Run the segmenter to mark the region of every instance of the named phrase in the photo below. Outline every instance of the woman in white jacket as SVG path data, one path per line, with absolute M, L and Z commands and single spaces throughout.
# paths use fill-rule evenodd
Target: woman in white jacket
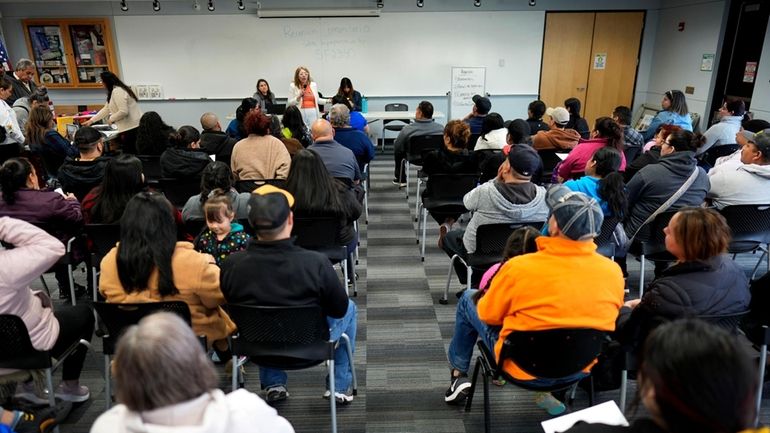
M 138 99 L 135 93 L 112 72 L 106 71 L 100 74 L 101 81 L 107 92 L 107 104 L 94 116 L 83 124 L 89 126 L 98 121 L 106 118 L 108 124 L 116 126 L 119 133 L 118 139 L 120 140 L 121 150 L 125 153 L 136 153 L 135 145 L 137 129 L 143 113 L 138 106 Z
M 289 94 L 287 100 L 287 105 L 297 105 L 303 116 L 303 120 L 309 129 L 313 122 L 320 118 L 319 104 L 329 103 L 329 99 L 321 99 L 318 92 L 317 85 L 311 78 L 309 70 L 305 66 L 300 66 L 295 70 L 294 79 L 290 84 Z
M 19 156 L 22 147 L 25 142 L 25 138 L 17 120 L 15 112 L 5 101 L 13 94 L 13 89 L 11 81 L 0 75 L 0 126 L 4 128 L 6 133 L 4 140 L 0 141 L 0 161 Z
M 116 389 L 115 398 L 119 404 L 100 416 L 91 428 L 91 433 L 151 433 L 155 432 L 216 433 L 295 433 L 290 423 L 252 392 L 241 389 L 226 395 L 217 388 L 219 379 L 212 363 L 206 356 L 192 330 L 182 319 L 172 313 L 158 313 L 147 317 L 125 331 L 118 344 L 112 368 Z

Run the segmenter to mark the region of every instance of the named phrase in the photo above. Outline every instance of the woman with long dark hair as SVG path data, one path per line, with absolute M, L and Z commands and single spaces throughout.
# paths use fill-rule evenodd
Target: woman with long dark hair
M 687 131 L 693 131 L 692 120 L 690 116 L 684 93 L 678 90 L 670 90 L 664 93 L 661 103 L 662 110 L 657 113 L 646 130 L 642 132 L 643 136 L 645 140 L 651 140 L 654 136 L 661 124 L 672 124 L 678 126 Z
M 59 168 L 67 157 L 76 157 L 80 155 L 78 149 L 74 146 L 56 130 L 53 115 L 49 108 L 45 106 L 38 106 L 31 111 L 26 128 L 26 143 L 29 147 L 32 153 L 39 155 L 43 162 L 45 169 L 47 175 L 52 178 L 57 178 Z
M 572 97 L 564 100 L 564 106 L 570 114 L 569 120 L 565 127 L 567 129 L 572 129 L 578 132 L 583 139 L 590 139 L 590 128 L 585 118 L 581 117 L 581 101 L 577 98 Z
M 142 164 L 140 160 L 132 155 L 122 154 L 109 160 L 106 166 L 103 180 L 101 185 L 94 188 L 87 194 L 82 203 L 83 211 L 86 223 L 114 224 L 118 223 L 129 200 L 136 194 L 143 191 L 145 187 Z
M 136 195 L 128 202 L 120 222 L 120 243 L 109 252 L 102 261 L 99 290 L 109 303 L 149 302 L 182 300 L 189 305 L 191 313 L 193 329 L 197 335 L 206 335 L 207 343 L 223 354 L 227 351 L 226 337 L 235 330 L 235 325 L 220 307 L 225 301 L 219 286 L 219 269 L 211 256 L 195 252 L 190 242 L 177 242 L 177 231 L 173 207 L 160 193 L 143 192 Z
M 137 136 L 137 131 L 142 113 L 138 106 L 138 98 L 131 88 L 124 83 L 113 72 L 105 71 L 100 74 L 100 79 L 107 93 L 107 104 L 94 116 L 83 124 L 88 127 L 99 120 L 106 119 L 108 124 L 116 126 L 119 133 L 118 139 L 120 143 L 122 151 L 126 153 L 136 153 L 135 143 Z
M 585 167 L 585 175 L 579 179 L 566 181 L 563 185 L 574 191 L 581 192 L 597 200 L 602 209 L 604 216 L 615 216 L 621 219 L 626 213 L 628 202 L 623 176 L 618 171 L 622 160 L 621 154 L 616 148 L 604 147 L 596 151 Z
M 276 105 L 276 100 L 275 96 L 271 90 L 268 83 L 265 79 L 261 78 L 257 81 L 256 92 L 254 93 L 253 98 L 258 101 L 261 111 L 267 114 L 275 103 Z
M 140 155 L 160 155 L 170 146 L 169 137 L 176 132 L 174 128 L 166 124 L 158 113 L 154 111 L 150 111 L 142 115 L 137 130 L 135 142 L 136 153 Z M 123 152 L 127 154 L 133 152 Z
M 228 125 L 225 131 L 227 135 L 236 139 L 237 141 L 247 137 L 248 135 L 244 125 L 246 117 L 251 113 L 255 111 L 261 111 L 260 108 L 259 102 L 256 98 L 247 97 L 242 100 L 240 105 L 236 110 L 236 117 Z
M 204 168 L 212 161 L 205 152 L 200 150 L 200 134 L 196 128 L 192 126 L 186 125 L 179 128 L 177 132 L 170 135 L 169 138 L 170 147 L 161 154 L 160 161 L 161 172 L 164 177 L 180 179 L 199 179 Z
M 362 95 L 356 90 L 355 90 L 351 81 L 349 77 L 343 77 L 340 82 L 337 94 L 349 102 L 349 106 L 352 107 L 350 111 L 362 111 Z
M 603 147 L 609 147 L 614 148 L 620 152 L 621 156 L 621 164 L 619 170 L 624 172 L 626 163 L 624 153 L 624 138 L 623 129 L 613 120 L 609 117 L 601 117 L 596 120 L 593 132 L 590 139 L 586 140 L 581 139 L 578 144 L 558 166 L 558 176 L 560 182 L 571 179 L 573 176 L 580 175 L 584 172 L 587 163 L 597 150 Z
M 296 139 L 306 148 L 312 144 L 312 138 L 307 126 L 305 124 L 300 111 L 296 106 L 288 106 L 282 118 L 282 133 L 285 138 L 292 138 Z

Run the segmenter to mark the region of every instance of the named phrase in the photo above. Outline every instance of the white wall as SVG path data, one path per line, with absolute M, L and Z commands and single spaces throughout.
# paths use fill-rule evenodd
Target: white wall
M 718 63 L 718 57 L 714 63 L 714 71 L 710 72 L 699 71 L 703 54 L 716 54 L 719 45 L 725 6 L 725 2 L 720 0 L 703 3 L 671 7 L 666 7 L 658 11 L 657 27 L 648 86 L 643 93 L 647 104 L 659 106 L 663 92 L 673 89 L 684 90 L 686 86 L 693 86 L 695 91 L 690 95 L 686 95 L 689 109 L 702 117 L 701 128 L 706 125 L 706 112 L 713 89 L 713 79 Z M 685 22 L 685 31 L 678 32 L 678 22 Z
M 754 118 L 761 119 L 770 120 L 770 25 L 765 34 L 765 38 L 759 66 L 757 73 L 750 109 L 754 114 Z

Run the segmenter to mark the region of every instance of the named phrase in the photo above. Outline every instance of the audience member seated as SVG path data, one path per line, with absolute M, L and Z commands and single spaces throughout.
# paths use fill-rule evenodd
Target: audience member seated
M 580 134 L 575 130 L 567 128 L 569 120 L 569 113 L 564 107 L 558 107 L 554 108 L 550 108 L 546 110 L 546 115 L 550 117 L 548 124 L 549 130 L 541 130 L 532 136 L 533 147 L 537 150 L 548 150 L 552 149 L 564 151 L 569 151 L 576 146 L 581 138 Z
M 141 162 L 137 157 L 127 154 L 121 154 L 107 162 L 102 183 L 90 191 L 82 201 L 82 209 L 85 222 L 89 224 L 93 223 L 102 224 L 118 224 L 128 201 L 136 194 L 144 190 L 145 185 Z
M 340 85 L 338 89 L 337 95 L 344 99 L 347 103 L 348 107 L 353 111 L 362 111 L 362 97 L 361 93 L 354 89 L 353 85 L 351 81 L 348 77 L 343 77 L 340 82 Z
M 472 298 L 475 303 L 488 291 L 492 281 L 499 271 L 502 266 L 509 260 L 514 257 L 524 254 L 532 253 L 538 251 L 536 240 L 541 234 L 538 230 L 531 226 L 523 226 L 514 230 L 508 238 L 503 251 L 502 261 L 493 265 L 485 272 L 481 278 L 478 289 Z
M 623 173 L 626 184 L 638 172 L 647 165 L 657 163 L 660 158 L 661 149 L 662 145 L 671 133 L 682 130 L 679 126 L 665 124 L 667 125 L 661 125 L 653 140 L 646 144 L 643 149 L 643 153 L 639 155 L 626 167 L 626 171 Z
M 202 207 L 213 191 L 218 190 L 224 191 L 231 201 L 235 214 L 235 218 L 240 219 L 244 219 L 248 217 L 248 205 L 249 193 L 238 193 L 233 186 L 234 184 L 233 174 L 229 167 L 220 161 L 215 161 L 206 166 L 202 172 L 201 183 L 201 193 L 190 197 L 182 210 L 182 217 L 184 221 L 195 220 L 205 220 L 205 214 Z
M 258 111 L 251 111 L 244 120 L 244 126 L 248 136 L 237 143 L 233 149 L 231 164 L 231 168 L 237 179 L 242 180 L 283 179 L 287 177 L 291 162 L 291 158 L 283 143 L 270 134 L 270 118 Z
M 552 213 L 548 223 L 550 236 L 536 238 L 539 251 L 509 259 L 499 270 L 486 294 L 474 305 L 475 290 L 466 291 L 458 302 L 454 333 L 449 348 L 448 355 L 451 372 L 451 385 L 444 395 L 447 404 L 459 404 L 467 397 L 471 383 L 467 376 L 477 338 L 498 356 L 508 334 L 517 331 L 542 330 L 564 328 L 590 328 L 612 332 L 624 295 L 624 283 L 622 273 L 615 263 L 597 253 L 593 238 L 598 235 L 603 219 L 601 209 L 596 201 L 579 192 L 574 192 L 561 185 L 557 185 L 548 190 L 547 201 Z M 503 366 L 510 376 L 531 386 L 550 386 L 574 380 L 587 374 L 591 369 L 563 378 L 540 378 L 531 376 L 509 360 Z M 567 408 L 549 393 L 539 392 L 536 398 L 537 404 L 552 415 L 560 414 Z
M 743 100 L 739 99 L 724 101 L 719 110 L 719 122 L 713 125 L 704 133 L 705 141 L 704 145 L 698 150 L 697 154 L 704 153 L 713 147 L 731 144 L 736 144 L 735 140 L 736 136 L 741 130 L 741 124 L 745 114 L 745 104 Z
M 299 109 L 296 105 L 291 105 L 287 107 L 282 119 L 281 120 L 283 128 L 281 130 L 285 138 L 291 138 L 296 139 L 306 148 L 312 144 L 312 138 L 310 132 L 305 124 L 301 113 Z
M 46 88 L 39 88 L 28 96 L 22 97 L 13 102 L 13 111 L 15 112 L 18 125 L 21 131 L 24 131 L 31 111 L 38 106 L 43 106 L 48 107 L 49 99 Z
M 522 119 L 515 119 L 508 123 L 506 139 L 506 144 L 502 149 L 501 153 L 494 152 L 490 153 L 486 152 L 478 152 L 476 156 L 478 163 L 480 174 L 480 183 L 484 183 L 497 177 L 500 167 L 507 157 L 511 148 L 519 144 L 531 147 L 531 138 L 528 123 Z M 541 157 L 538 169 L 532 175 L 532 182 L 536 184 L 541 184 L 541 180 L 544 167 Z
M 476 234 L 479 226 L 487 224 L 543 222 L 548 218 L 548 209 L 545 199 L 546 189 L 531 182 L 532 176 L 541 164 L 540 158 L 535 150 L 526 145 L 515 145 L 511 149 L 506 159 L 500 167 L 496 178 L 478 186 L 464 196 L 463 201 L 465 208 L 474 213 L 466 228 L 449 231 L 444 238 L 442 247 L 449 257 L 456 254 L 465 260 L 476 251 Z M 461 262 L 455 261 L 454 268 L 462 285 L 467 283 L 467 269 Z M 473 273 L 472 287 L 477 287 L 482 275 L 481 271 Z
M 651 140 L 661 124 L 672 124 L 678 126 L 683 129 L 689 131 L 693 131 L 691 117 L 690 117 L 684 93 L 678 90 L 671 90 L 664 93 L 661 103 L 662 110 L 657 113 L 646 130 L 642 133 L 645 140 Z
M 112 368 L 115 384 L 115 399 L 119 404 L 101 415 L 91 428 L 90 433 L 139 432 L 171 432 L 295 433 L 290 423 L 256 395 L 244 389 L 227 394 L 218 389 L 219 378 L 215 368 L 204 352 L 189 326 L 179 317 L 171 313 L 162 312 L 148 316 L 126 330 L 119 340 Z
M 26 326 L 32 345 L 36 350 L 50 351 L 52 356 L 58 358 L 71 346 L 81 339 L 90 341 L 93 333 L 94 323 L 90 308 L 85 303 L 74 306 L 59 306 L 54 310 L 50 299 L 44 292 L 31 290 L 28 285 L 53 265 L 65 252 L 64 245 L 54 237 L 42 230 L 22 220 L 0 216 L 0 241 L 12 245 L 12 249 L 0 249 L 0 313 L 19 316 Z M 84 402 L 90 398 L 89 388 L 78 384 L 86 354 L 86 348 L 80 344 L 75 351 L 64 360 L 62 367 L 62 382 L 55 390 L 56 398 L 72 402 Z M 43 405 L 48 404 L 47 396 L 37 392 L 31 381 L 17 385 L 16 397 Z
M 695 152 L 703 143 L 703 135 L 683 130 L 679 130 L 670 134 L 661 147 L 661 156 L 658 163 L 648 165 L 640 170 L 630 181 L 627 185 L 629 210 L 628 217 L 624 223 L 626 232 L 629 238 L 633 236 L 649 216 L 653 213 L 680 189 L 695 172 L 695 180 L 684 193 L 668 209 L 673 210 L 689 206 L 699 206 L 703 203 L 710 186 L 708 177 L 704 170 L 698 167 L 695 158 Z
M 34 224 L 47 224 L 61 242 L 65 244 L 76 233 L 83 223 L 83 218 L 80 205 L 73 194 L 60 194 L 54 191 L 41 190 L 38 181 L 37 175 L 33 166 L 25 157 L 8 159 L 0 168 L 0 188 L 2 192 L 2 200 L 0 200 L 0 216 L 6 216 L 16 218 Z M 66 265 L 57 265 L 54 269 L 59 288 L 60 298 L 70 298 L 68 273 Z M 85 288 L 81 286 L 76 286 L 81 291 Z M 47 271 L 46 267 L 41 272 Z
M 188 180 L 200 178 L 203 170 L 208 164 L 212 162 L 206 153 L 200 150 L 200 134 L 194 127 L 186 125 L 179 128 L 178 132 L 169 136 L 169 141 L 170 147 L 164 151 L 160 157 L 161 174 L 165 177 Z
M 371 161 L 375 155 L 375 150 L 371 141 L 367 135 L 359 130 L 355 129 L 350 126 L 351 113 L 347 106 L 340 104 L 333 105 L 329 114 L 329 120 L 334 130 L 334 138 L 338 143 L 352 151 L 359 165 L 359 169 L 363 172 L 363 167 Z
M 422 193 L 423 198 L 430 197 L 434 188 L 430 178 L 432 174 L 472 174 L 478 172 L 477 160 L 475 154 L 466 150 L 471 133 L 468 124 L 457 120 L 450 120 L 444 128 L 443 137 L 444 145 L 441 149 L 428 152 L 424 157 L 422 171 L 428 178 L 425 189 Z M 431 215 L 440 226 L 439 247 L 443 249 L 443 239 L 461 214 L 455 212 L 431 211 Z
M 770 122 L 760 119 L 755 119 L 747 120 L 745 118 L 742 124 L 743 129 L 752 132 L 758 132 L 762 130 L 770 128 Z
M 542 118 L 546 110 L 546 106 L 544 102 L 540 100 L 535 100 L 528 105 L 528 117 L 526 121 L 529 125 L 531 134 L 534 135 L 539 131 L 546 131 L 550 129 L 548 125 L 544 122 Z
M 601 117 L 596 120 L 591 139 L 581 141 L 559 165 L 557 170 L 558 176 L 560 182 L 582 175 L 589 160 L 598 149 L 605 147 L 609 147 L 617 149 L 621 154 L 621 162 L 620 171 L 624 171 L 626 163 L 624 152 L 623 132 L 620 126 L 608 117 Z
M 200 148 L 210 155 L 215 155 L 215 160 L 220 161 L 229 166 L 233 149 L 238 140 L 224 133 L 218 118 L 213 112 L 207 112 L 202 115 L 200 119 L 202 130 L 200 137 Z
M 295 246 L 291 236 L 294 220 L 291 208 L 295 200 L 289 192 L 268 185 L 255 190 L 250 200 L 249 222 L 258 237 L 251 241 L 245 251 L 232 254 L 222 265 L 222 288 L 228 303 L 238 303 L 263 306 L 292 306 L 319 305 L 327 319 L 330 330 L 330 339 L 338 340 L 343 332 L 349 336 L 351 345 L 355 347 L 357 306 L 350 300 L 326 255 Z M 339 345 L 334 351 L 335 373 L 335 398 L 338 403 L 345 404 L 353 400 L 351 367 L 344 345 Z M 289 395 L 287 388 L 287 375 L 284 371 L 265 368 L 260 368 L 260 385 L 266 393 L 266 401 L 272 402 L 286 399 Z M 332 397 L 327 389 L 324 398 Z
M 101 263 L 99 290 L 109 303 L 128 303 L 184 300 L 191 309 L 192 327 L 197 335 L 205 335 L 209 346 L 213 346 L 220 360 L 230 358 L 226 337 L 236 329 L 234 324 L 220 306 L 225 302 L 220 287 L 220 271 L 212 256 L 194 251 L 191 242 L 177 242 L 177 231 L 173 207 L 160 193 L 143 192 L 136 195 L 128 202 L 120 222 L 120 243 L 105 256 Z
M 30 114 L 25 133 L 27 144 L 32 152 L 39 155 L 42 159 L 48 176 L 55 179 L 58 175 L 59 168 L 67 157 L 77 157 L 79 153 L 77 147 L 73 146 L 56 130 L 53 115 L 50 109 L 46 106 L 37 106 Z
M 249 97 L 243 99 L 240 106 L 236 110 L 236 117 L 228 125 L 226 132 L 227 135 L 234 138 L 238 141 L 246 138 L 249 134 L 245 127 L 245 120 L 248 115 L 254 112 L 261 112 L 258 101 L 253 98 Z
M 359 110 L 354 110 L 354 109 L 350 101 L 346 98 L 340 95 L 335 95 L 331 100 L 332 105 L 341 104 L 347 107 L 349 111 L 349 121 L 348 125 L 353 129 L 360 131 L 364 133 L 368 133 L 369 129 L 367 120 Z
M 294 138 L 286 138 L 283 133 L 283 129 L 281 124 L 281 120 L 276 116 L 272 115 L 274 116 L 270 116 L 270 131 L 273 136 L 278 139 L 283 143 L 291 158 L 300 150 L 304 149 L 304 147 L 300 141 Z
M 110 158 L 103 155 L 104 147 L 103 138 L 100 132 L 91 127 L 82 127 L 75 133 L 74 144 L 79 150 L 79 157 L 67 157 L 59 170 L 58 179 L 64 191 L 74 193 L 80 199 L 84 198 L 85 194 L 95 187 L 102 183 L 106 166 Z
M 416 108 L 414 122 L 405 125 L 394 141 L 394 154 L 395 166 L 393 184 L 401 186 L 406 186 L 406 173 L 399 179 L 401 172 L 401 162 L 407 157 L 407 147 L 412 137 L 428 135 L 438 135 L 443 134 L 443 125 L 435 122 L 433 118 L 434 106 L 428 101 L 421 101 Z
M 597 200 L 601 207 L 604 217 L 615 216 L 621 219 L 626 213 L 628 201 L 622 174 L 618 172 L 622 159 L 621 154 L 616 148 L 604 147 L 596 151 L 585 167 L 585 176 L 578 179 L 564 182 L 564 186 L 573 191 L 577 191 Z
M 491 109 L 491 103 L 488 98 L 477 94 L 472 97 L 473 104 L 472 111 L 462 120 L 469 125 L 471 134 L 482 134 L 482 127 L 484 119 L 487 116 Z
M 617 106 L 613 111 L 611 118 L 623 128 L 624 142 L 626 149 L 631 148 L 638 148 L 640 154 L 642 148 L 645 144 L 644 139 L 641 133 L 631 126 L 632 120 L 632 112 L 630 108 L 625 106 Z
M 750 296 L 748 281 L 743 270 L 726 254 L 730 239 L 730 230 L 724 219 L 716 210 L 694 207 L 682 209 L 675 214 L 664 231 L 666 248 L 676 259 L 676 263 L 661 273 L 650 285 L 641 299 L 627 301 L 621 310 L 616 333 L 619 341 L 635 348 L 640 348 L 649 332 L 661 322 L 679 318 L 706 315 L 724 315 L 744 312 L 749 308 Z
M 173 127 L 166 124 L 157 112 L 150 111 L 143 114 L 140 119 L 137 129 L 136 144 L 136 149 L 139 155 L 161 155 L 166 149 L 170 147 L 169 137 L 176 132 Z
M 296 156 L 292 163 L 292 168 L 287 181 L 286 190 L 295 196 L 294 215 L 300 217 L 311 217 L 334 216 L 339 220 L 339 224 L 337 236 L 337 244 L 347 246 L 349 252 L 354 251 L 357 243 L 357 234 L 354 227 L 354 223 L 361 215 L 362 207 L 352 190 L 345 183 L 335 179 L 330 175 L 319 155 L 311 149 L 303 149 Z M 352 262 L 348 267 L 352 272 Z
M 331 124 L 327 120 L 319 119 L 312 123 L 311 132 L 314 142 L 308 149 L 313 150 L 320 157 L 329 173 L 333 177 L 347 180 L 350 184 L 357 183 L 361 180 L 361 171 L 353 151 L 343 146 L 334 139 L 334 131 Z
M 590 139 L 590 129 L 588 123 L 585 118 L 581 117 L 581 101 L 577 98 L 572 97 L 564 100 L 564 106 L 570 114 L 570 119 L 566 126 L 567 129 L 572 129 L 578 132 L 582 139 Z
M 501 115 L 497 113 L 490 113 L 483 119 L 481 133 L 474 150 L 501 150 L 506 145 L 508 132 Z
M 250 239 L 249 235 L 245 233 L 241 224 L 234 221 L 235 215 L 232 203 L 226 191 L 217 189 L 212 192 L 203 207 L 207 227 L 196 237 L 194 242 L 195 250 L 213 256 L 218 266 L 233 252 L 244 250 Z
M 745 131 L 739 133 L 745 141 L 739 152 L 740 158 L 731 158 L 711 169 L 708 174 L 710 182 L 710 189 L 706 197 L 719 209 L 732 205 L 753 204 L 770 204 L 770 128 L 755 134 Z
M 662 325 L 649 336 L 643 350 L 637 375 L 637 387 L 638 397 L 649 416 L 637 418 L 629 426 L 577 423 L 566 433 L 688 432 L 711 433 L 738 432 L 753 425 L 755 413 L 756 367 L 734 336 L 716 326 L 694 319 L 685 319 Z

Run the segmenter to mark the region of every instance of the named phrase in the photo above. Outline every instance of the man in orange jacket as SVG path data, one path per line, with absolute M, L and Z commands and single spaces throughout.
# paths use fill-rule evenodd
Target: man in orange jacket
M 467 290 L 458 303 L 455 330 L 448 352 L 449 361 L 452 371 L 451 384 L 445 395 L 447 404 L 458 404 L 466 398 L 470 387 L 470 381 L 467 376 L 475 342 L 478 338 L 498 356 L 503 342 L 512 331 L 532 331 L 563 328 L 590 328 L 612 332 L 624 295 L 624 280 L 619 266 L 611 260 L 598 254 L 593 240 L 599 233 L 604 218 L 599 204 L 592 198 L 559 185 L 549 189 L 546 200 L 552 213 L 548 221 L 549 236 L 536 238 L 539 251 L 512 258 L 503 265 L 492 281 L 489 290 L 475 305 L 472 297 L 476 290 Z M 535 378 L 507 360 L 504 369 L 513 378 L 533 386 L 550 386 L 586 375 L 589 369 L 561 379 Z M 545 391 L 537 395 L 536 403 L 554 416 L 565 410 L 564 404 Z

